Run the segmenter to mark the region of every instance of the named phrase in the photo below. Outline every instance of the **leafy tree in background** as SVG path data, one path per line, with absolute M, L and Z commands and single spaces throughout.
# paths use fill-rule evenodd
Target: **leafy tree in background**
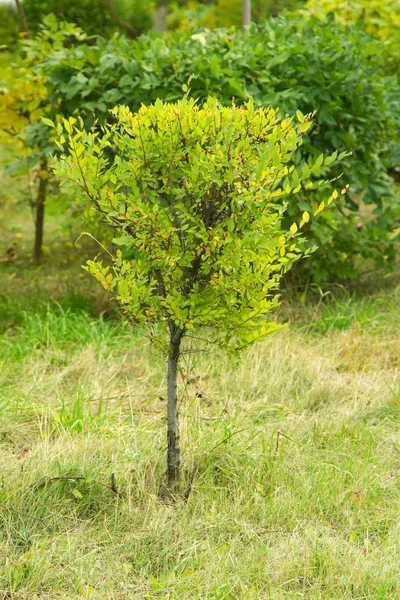
M 15 61 L 4 68 L 0 77 L 2 92 L 0 96 L 0 141 L 10 149 L 5 158 L 6 172 L 19 175 L 30 173 L 32 185 L 37 190 L 34 198 L 30 201 L 34 216 L 35 230 L 33 256 L 35 263 L 40 261 L 42 253 L 46 201 L 49 189 L 53 185 L 48 167 L 48 157 L 55 149 L 48 129 L 41 120 L 42 117 L 53 117 L 57 113 L 59 102 L 58 97 L 50 98 L 46 84 L 48 77 L 42 65 L 48 54 L 60 52 L 64 46 L 74 41 L 83 41 L 86 37 L 82 30 L 71 24 L 56 21 L 54 17 L 48 15 L 36 39 L 27 39 L 22 44 L 24 57 L 15 56 Z
M 165 104 L 160 101 L 133 114 L 124 106 L 112 111 L 117 124 L 106 126 L 101 136 L 98 131 L 86 133 L 82 120 L 70 119 L 57 125 L 58 145 L 67 155 L 62 155 L 55 169 L 56 174 L 73 184 L 115 233 L 114 243 L 121 247 L 111 259 L 111 267 L 97 260 L 88 262 L 88 269 L 107 290 L 113 291 L 132 322 L 147 326 L 151 337 L 168 358 L 168 479 L 172 485 L 180 479 L 180 449 L 177 404 L 177 373 L 184 337 L 205 338 L 229 351 L 237 351 L 280 328 L 276 323 L 268 321 L 269 312 L 280 303 L 276 293 L 282 276 L 304 254 L 296 223 L 287 230 L 282 230 L 282 218 L 287 202 L 302 187 L 313 187 L 310 177 L 318 171 L 321 161 L 305 163 L 294 169 L 290 162 L 310 124 L 309 119 L 298 113 L 299 124 L 283 118 L 273 109 L 254 109 L 252 101 L 240 108 L 225 108 L 211 97 L 202 108 L 194 100 L 186 98 L 175 104 Z M 299 227 L 305 226 L 311 216 L 304 211 Z M 106 157 L 110 146 L 116 155 L 115 161 Z M 337 197 L 336 191 L 326 203 Z M 124 258 L 128 251 L 132 260 Z M 324 201 L 316 212 L 323 210 Z
M 103 35 L 107 37 L 111 36 L 114 31 L 121 30 L 130 37 L 136 37 L 151 27 L 152 19 L 153 3 L 146 0 L 24 0 L 23 4 L 27 19 L 33 32 L 38 31 L 43 18 L 49 14 L 55 14 L 57 18 L 73 22 L 90 35 Z

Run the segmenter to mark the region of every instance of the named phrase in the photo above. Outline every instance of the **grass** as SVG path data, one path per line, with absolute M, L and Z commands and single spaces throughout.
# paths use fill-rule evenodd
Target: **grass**
M 20 251 L 15 260 L 1 262 L 0 335 L 0 598 L 17 600 L 104 599 L 234 600 L 349 599 L 397 600 L 400 596 L 400 406 L 399 341 L 400 286 L 359 298 L 343 291 L 284 303 L 279 316 L 292 324 L 246 353 L 240 365 L 231 364 L 226 357 L 212 352 L 182 365 L 187 385 L 180 381 L 183 474 L 182 493 L 174 499 L 165 493 L 165 362 L 139 333 L 126 328 L 115 316 L 114 309 L 78 265 L 85 250 L 59 242 L 61 232 L 50 232 L 50 244 L 59 244 L 39 268 L 27 260 L 29 233 L 26 218 Z M 199 468 L 187 504 L 183 494 L 196 462 Z M 4 249 L 15 234 L 11 218 L 2 237 Z
M 13 316 L 10 327 L 3 326 L 0 353 L 2 368 L 0 379 L 0 457 L 2 481 L 0 492 L 0 587 L 4 598 L 187 599 L 396 598 L 400 597 L 399 455 L 400 397 L 398 321 L 399 289 L 380 299 L 341 301 L 319 307 L 310 325 L 307 317 L 250 350 L 238 367 L 219 355 L 200 356 L 190 368 L 196 383 L 181 387 L 181 413 L 184 489 L 196 461 L 200 466 L 187 505 L 180 497 L 173 502 L 163 494 L 165 461 L 165 364 L 145 340 L 116 321 L 89 315 L 78 298 L 76 305 L 51 302 Z M 9 297 L 1 299 L 1 314 L 9 315 Z M 112 477 L 119 493 L 113 491 Z

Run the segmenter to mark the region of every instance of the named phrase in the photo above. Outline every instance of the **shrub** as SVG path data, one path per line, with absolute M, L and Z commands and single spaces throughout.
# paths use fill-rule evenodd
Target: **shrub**
M 298 112 L 299 124 L 281 117 L 272 109 L 254 109 L 252 102 L 240 108 L 225 108 L 212 98 L 201 108 L 190 98 L 175 104 L 164 104 L 160 100 L 148 107 L 143 106 L 135 116 L 125 107 L 113 109 L 116 125 L 107 126 L 101 136 L 96 132 L 87 133 L 72 119 L 63 122 L 68 144 L 68 156 L 62 156 L 55 170 L 59 176 L 73 183 L 115 233 L 114 243 L 121 247 L 111 259 L 111 268 L 100 261 L 89 261 L 88 268 L 106 289 L 113 291 L 132 322 L 148 326 L 152 338 L 168 357 L 168 474 L 170 483 L 179 479 L 179 436 L 177 410 L 177 370 L 184 337 L 207 338 L 226 350 L 237 351 L 279 328 L 277 324 L 267 320 L 269 313 L 280 302 L 276 292 L 283 273 L 307 251 L 302 250 L 296 223 L 287 230 L 282 229 L 283 202 L 304 187 L 311 187 L 310 177 L 318 172 L 322 161 L 301 165 L 297 170 L 289 166 L 293 154 L 301 145 L 301 137 L 310 127 L 309 120 Z M 66 142 L 62 126 L 58 125 L 58 145 L 64 150 Z M 305 211 L 299 226 L 304 226 L 311 218 Z M 107 151 L 111 146 L 116 156 L 114 160 L 107 159 Z M 327 203 L 337 196 L 336 191 Z M 204 335 L 198 332 L 206 328 Z
M 388 172 L 385 156 L 390 146 L 397 142 L 396 120 L 399 114 L 399 90 L 395 77 L 385 76 L 385 67 L 380 58 L 381 45 L 356 28 L 345 29 L 332 21 L 324 22 L 314 18 L 304 23 L 293 16 L 269 20 L 261 30 L 254 28 L 245 39 L 236 30 L 176 34 L 163 38 L 149 34 L 134 42 L 118 37 L 108 42 L 98 38 L 95 46 L 77 46 L 48 57 L 46 67 L 53 96 L 61 101 L 60 110 L 64 115 L 80 111 L 89 123 L 94 112 L 100 121 L 109 120 L 108 108 L 120 102 L 134 110 L 159 98 L 173 102 L 180 97 L 182 84 L 194 73 L 191 85 L 191 95 L 202 100 L 212 93 L 225 105 L 230 105 L 233 95 L 239 104 L 250 94 L 258 107 L 272 105 L 291 115 L 298 107 L 304 114 L 316 109 L 314 125 L 293 157 L 294 163 L 299 165 L 305 155 L 318 156 L 322 153 L 347 151 L 353 153 L 345 161 L 326 170 L 326 178 L 342 177 L 343 182 L 350 184 L 348 194 L 318 222 L 310 224 L 310 240 L 321 247 L 307 264 L 312 278 L 321 281 L 331 278 L 356 277 L 358 256 L 372 260 L 375 264 L 389 266 L 394 263 L 397 248 L 395 235 L 398 222 L 398 204 Z M 287 214 L 292 221 L 304 210 L 312 210 L 320 201 L 322 189 L 313 196 L 301 194 L 292 200 Z

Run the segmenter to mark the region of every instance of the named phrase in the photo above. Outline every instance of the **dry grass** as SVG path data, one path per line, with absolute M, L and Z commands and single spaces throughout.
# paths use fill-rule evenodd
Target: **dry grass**
M 238 367 L 216 354 L 198 356 L 195 364 L 182 367 L 196 383 L 181 387 L 181 411 L 184 487 L 195 462 L 200 466 L 188 504 L 179 499 L 173 502 L 163 496 L 165 437 L 164 362 L 142 338 L 114 322 L 102 322 L 81 312 L 54 308 L 22 316 L 22 322 L 3 336 L 1 351 L 0 403 L 3 415 L 0 430 L 2 487 L 0 493 L 0 588 L 5 599 L 84 598 L 268 599 L 396 599 L 400 597 L 399 459 L 400 455 L 399 344 L 395 330 L 389 334 L 387 318 L 395 319 L 397 296 L 393 291 L 378 320 L 386 325 L 384 331 L 374 326 L 376 319 L 361 323 L 356 319 L 361 309 L 354 301 L 354 318 L 344 330 L 331 328 L 320 334 L 327 308 L 320 309 L 307 333 L 301 324 L 276 334 L 248 352 Z M 117 479 L 118 496 L 111 489 L 111 474 Z

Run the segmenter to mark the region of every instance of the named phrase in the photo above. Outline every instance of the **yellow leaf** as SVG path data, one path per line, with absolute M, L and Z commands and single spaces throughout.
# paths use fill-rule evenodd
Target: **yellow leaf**
M 319 206 L 314 213 L 314 216 L 318 215 L 325 207 L 325 203 L 326 202 L 322 201 Z
M 296 234 L 297 230 L 298 232 L 298 227 L 296 223 L 293 223 L 290 227 L 290 232 L 292 235 Z

